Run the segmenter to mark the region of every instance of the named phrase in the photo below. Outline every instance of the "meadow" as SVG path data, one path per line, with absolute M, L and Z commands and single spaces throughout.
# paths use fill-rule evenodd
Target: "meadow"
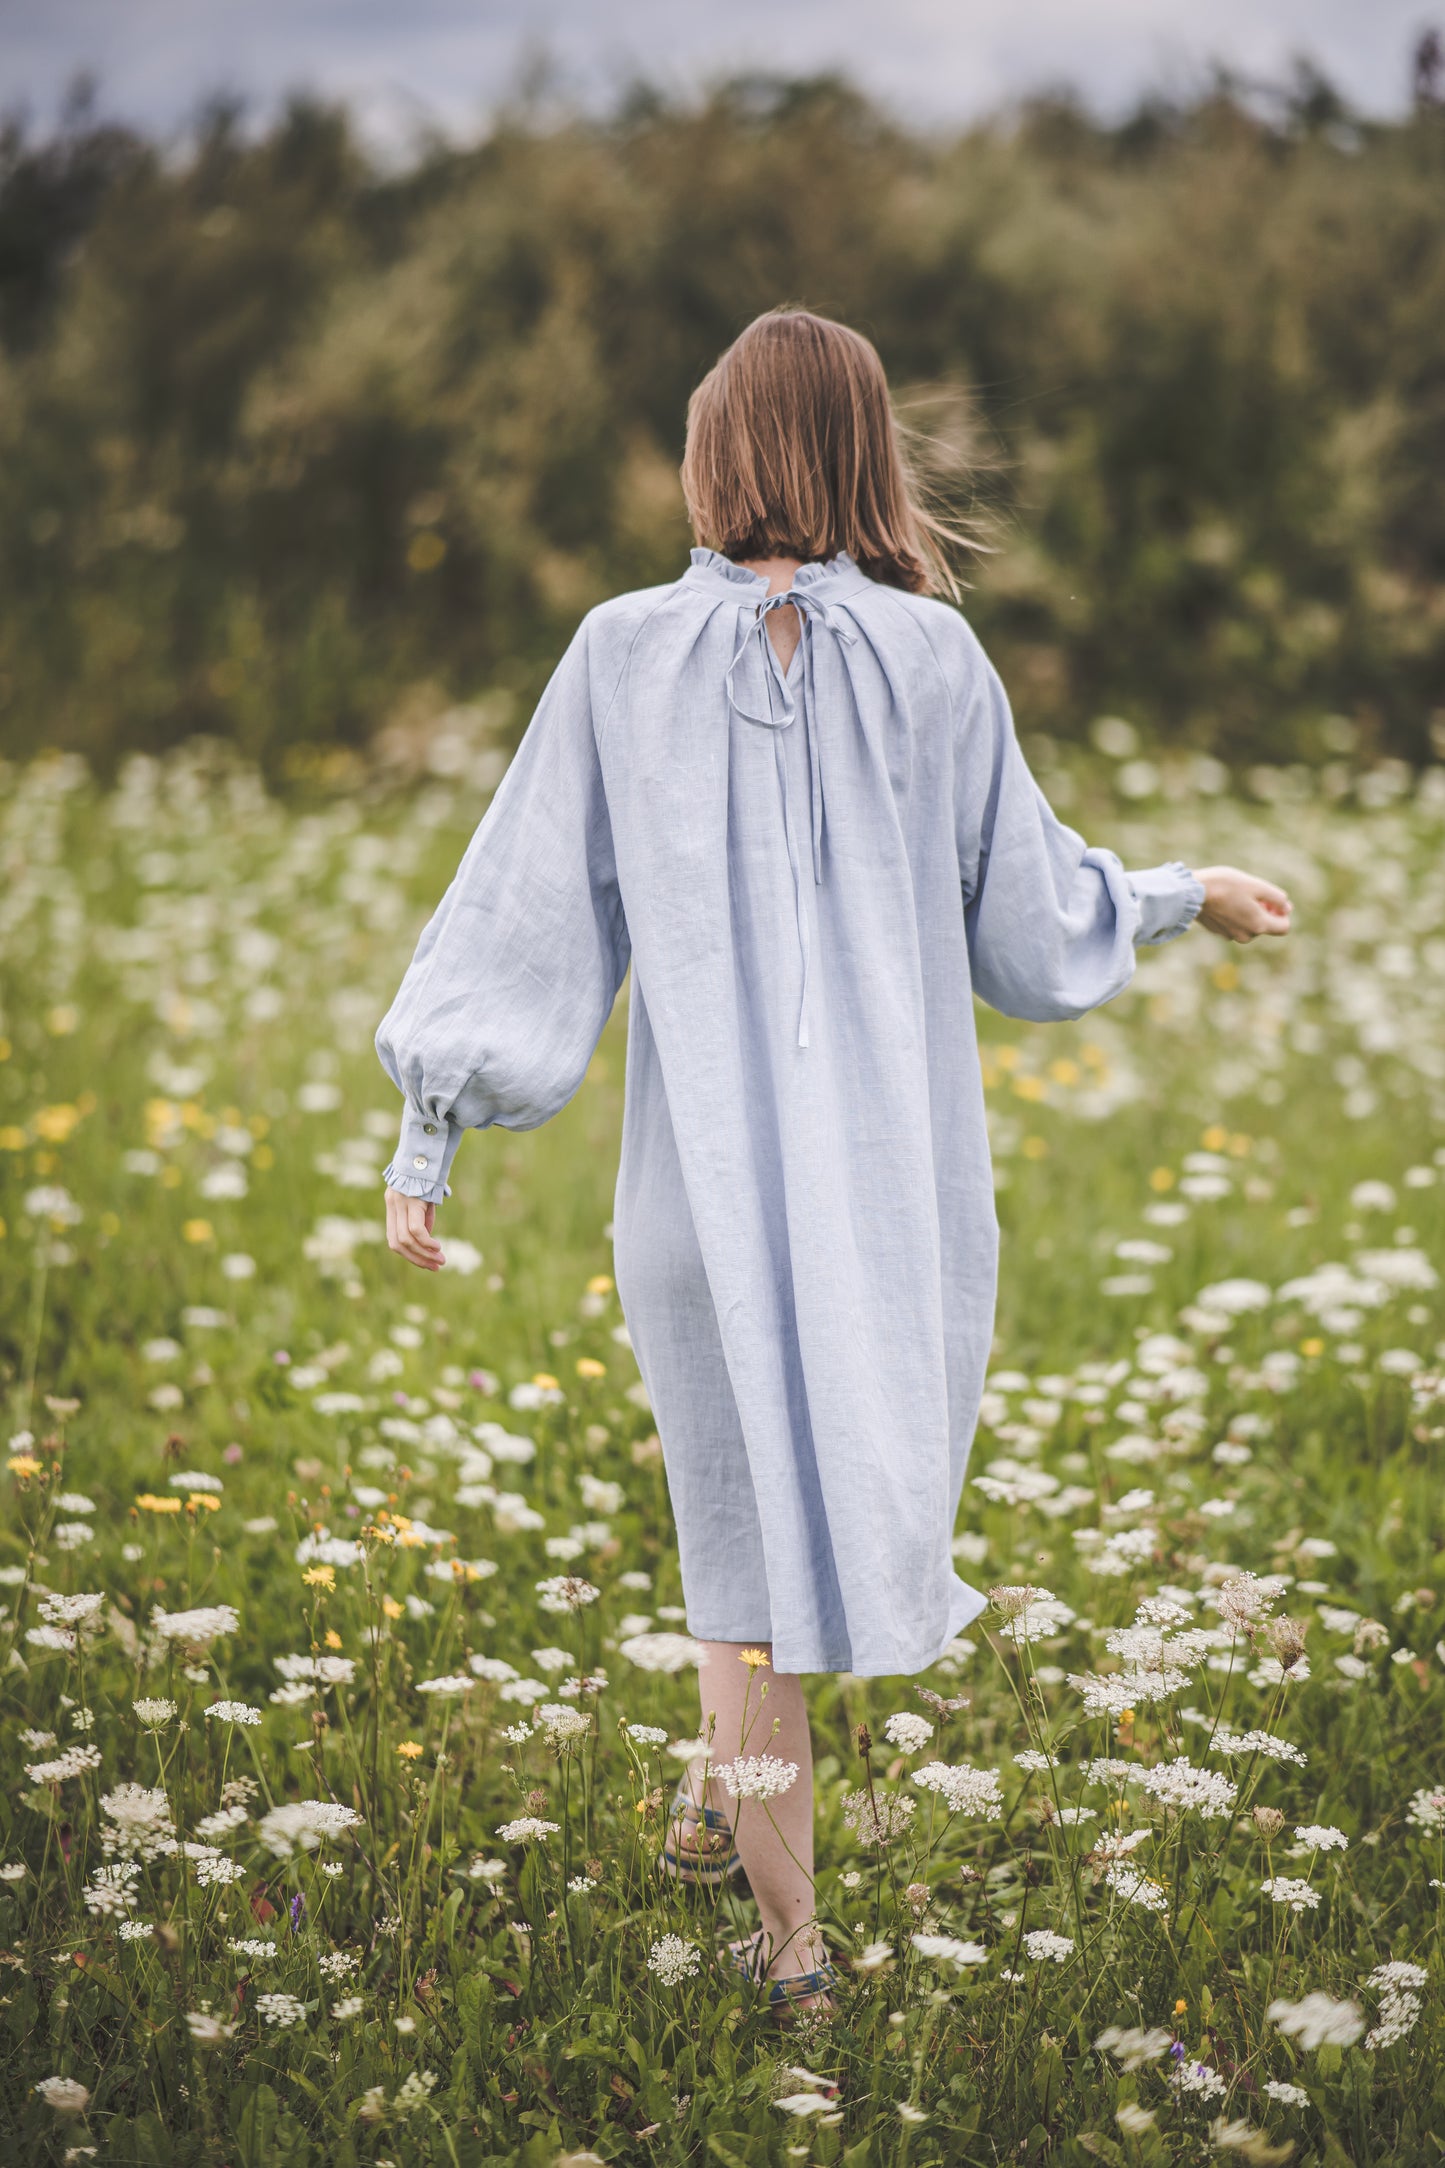
M 8 1466 L 0 1555 L 0 2159 L 142 2165 L 692 2163 L 1284 2162 L 1412 2168 L 1445 2152 L 1438 1925 L 1445 1882 L 1445 1605 L 1439 1466 L 1445 1423 L 1441 1189 L 1445 1164 L 1445 772 L 1356 756 L 1342 724 L 1326 766 L 1231 770 L 1197 753 L 1146 753 L 1116 721 L 1079 746 L 1031 745 L 1057 809 L 1130 863 L 1231 861 L 1285 883 L 1297 910 L 1289 940 L 1235 950 L 1198 932 L 1141 959 L 1133 987 L 1077 1025 L 1034 1028 L 981 1011 L 1003 1251 L 996 1348 L 955 1537 L 961 1572 L 993 1597 L 980 1623 L 923 1679 L 814 1681 L 820 1913 L 842 1974 L 833 2012 L 781 2028 L 717 1954 L 750 1920 L 746 1898 L 684 1891 L 657 1872 L 668 1798 L 700 1735 L 695 1647 L 686 1632 L 660 1449 L 609 1272 L 625 1002 L 571 1107 L 542 1132 L 468 1137 L 438 1221 L 447 1267 L 423 1278 L 384 1248 L 380 1181 L 401 1111 L 370 1037 L 496 778 L 500 756 L 463 712 L 404 787 L 375 770 L 277 795 L 218 739 L 123 758 L 108 789 L 75 752 L 13 763 L 0 772 L 0 1336 Z

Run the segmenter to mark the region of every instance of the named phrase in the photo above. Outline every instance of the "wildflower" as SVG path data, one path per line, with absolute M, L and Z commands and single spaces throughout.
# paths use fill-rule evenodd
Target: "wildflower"
M 141 1872 L 137 1862 L 126 1861 L 119 1864 L 103 1866 L 94 1871 L 89 1885 L 83 1890 L 82 1895 L 86 1910 L 96 1917 L 105 1918 L 129 1912 L 136 1898 L 131 1885 Z
M 544 1840 L 548 1835 L 559 1832 L 561 1825 L 533 1816 L 525 1816 L 513 1820 L 499 1827 L 496 1833 L 504 1842 L 521 1843 Z
M 1364 2014 L 1354 2002 L 1337 2000 L 1323 1991 L 1313 1991 L 1297 2002 L 1277 1998 L 1268 2005 L 1266 2015 L 1282 2032 L 1298 2041 L 1301 2048 L 1308 2052 L 1327 2044 L 1347 2046 L 1357 2041 L 1365 2028 Z
M 38 1607 L 41 1618 L 52 1624 L 83 1627 L 96 1623 L 106 1599 L 103 1594 L 50 1595 L 41 1601 Z
M 1445 1787 L 1422 1787 L 1414 1793 L 1406 1813 L 1406 1821 L 1430 1835 L 1438 1835 L 1445 1830 Z
M 60 1756 L 50 1761 L 25 1765 L 27 1775 L 35 1783 L 60 1783 L 99 1767 L 102 1758 L 98 1749 L 92 1746 L 71 1746 Z
M 361 1823 L 363 1818 L 356 1810 L 335 1802 L 321 1801 L 303 1801 L 279 1804 L 262 1817 L 257 1829 L 258 1838 L 275 1857 L 285 1857 L 297 1849 L 315 1850 L 322 1841 L 336 1837 Z
M 1261 1888 L 1276 1904 L 1286 1904 L 1298 1915 L 1309 1909 L 1317 1909 L 1321 1902 L 1321 1893 L 1306 1881 L 1282 1876 L 1262 1881 Z
M 452 1674 L 416 1682 L 416 1691 L 441 1698 L 455 1698 L 471 1691 L 475 1680 L 463 1674 Z
M 205 1715 L 221 1721 L 245 1727 L 254 1727 L 261 1723 L 263 1712 L 240 1702 L 221 1699 L 206 1708 Z
M 648 1969 L 666 1986 L 676 1986 L 697 1973 L 701 1963 L 701 1952 L 696 1945 L 675 1934 L 668 1934 L 653 1942 L 647 1960 Z
M 291 1682 L 309 1681 L 321 1685 L 349 1684 L 354 1681 L 356 1666 L 355 1659 L 336 1656 L 289 1655 L 274 1658 L 276 1667 L 285 1679 Z
M 237 1862 L 219 1855 L 194 1859 L 194 1865 L 197 1883 L 203 1888 L 227 1886 L 243 1877 L 245 1869 Z
M 418 1759 L 424 1753 L 424 1747 L 422 1743 L 414 1740 L 407 1740 L 398 1743 L 396 1751 L 399 1756 L 409 1761 Z
M 738 1660 L 751 1669 L 769 1668 L 769 1658 L 763 1650 L 755 1647 L 741 1649 Z
M 950 1963 L 958 1970 L 986 1962 L 990 1953 L 984 1945 L 947 1936 L 914 1933 L 910 1938 L 912 1946 L 920 1956 L 930 1961 Z
M 901 2121 L 909 2125 L 919 2125 L 928 2122 L 928 2113 L 909 2102 L 897 2102 L 896 2107 Z
M 117 1931 L 122 1941 L 131 1942 L 151 1939 L 156 1931 L 151 1923 L 128 1920 L 118 1922 Z
M 335 1568 L 329 1564 L 317 1564 L 309 1567 L 303 1572 L 302 1579 L 304 1585 L 322 1588 L 333 1591 L 336 1585 Z
M 256 1999 L 257 2012 L 265 2023 L 280 2029 L 289 2028 L 301 2022 L 305 2015 L 305 2006 L 298 1998 L 286 1993 L 272 1992 L 258 1995 Z
M 700 1643 L 688 1635 L 669 1632 L 656 1632 L 631 1636 L 619 1642 L 620 1653 L 630 1662 L 645 1671 L 673 1673 L 700 1662 L 702 1653 Z
M 134 1858 L 144 1862 L 174 1853 L 177 1848 L 169 1804 L 164 1790 L 125 1782 L 101 1797 L 99 1805 L 107 1826 L 102 1831 L 102 1848 L 108 1857 Z
M 1228 1812 L 1237 1794 L 1238 1786 L 1217 1772 L 1198 1769 L 1183 1755 L 1147 1771 L 1143 1781 L 1145 1790 L 1176 1811 L 1197 1811 L 1203 1820 L 1217 1818 Z
M 1262 1619 L 1273 1600 L 1273 1595 L 1267 1585 L 1251 1572 L 1241 1572 L 1224 1581 L 1215 1594 L 1215 1603 L 1222 1619 L 1238 1633 Z
M 538 1706 L 535 1712 L 538 1724 L 545 1732 L 549 1745 L 562 1749 L 588 1733 L 592 1720 L 586 1712 L 565 1705 L 548 1703 Z
M 1263 2089 L 1267 2096 L 1282 2105 L 1304 2107 L 1309 2105 L 1310 2097 L 1305 2089 L 1293 2083 L 1277 2080 L 1267 2080 Z
M 1377 1990 L 1381 1998 L 1379 2022 L 1365 2037 L 1364 2046 L 1372 2051 L 1391 2046 L 1411 2032 L 1422 2014 L 1423 2004 L 1418 1990 L 1426 1985 L 1427 1973 L 1423 1967 L 1404 1961 L 1390 1961 L 1375 1967 L 1368 1977 L 1368 1984 Z
M 174 1719 L 177 1713 L 177 1703 L 163 1696 L 139 1699 L 133 1703 L 133 1711 L 144 1729 L 158 1730 Z
M 1042 1929 L 1024 1933 L 1023 1946 L 1028 1958 L 1038 1962 L 1050 1960 L 1062 1964 L 1076 1947 L 1074 1941 L 1051 1930 Z
M 158 1605 L 152 1611 L 153 1630 L 162 1639 L 200 1645 L 234 1633 L 239 1625 L 239 1614 L 231 1605 L 223 1604 L 168 1614 Z
M 1135 2072 L 1173 2046 L 1173 2033 L 1158 2027 L 1146 2029 L 1109 2026 L 1092 2042 L 1096 2051 L 1109 2054 L 1124 2072 Z
M 885 1846 L 907 1830 L 915 1814 L 915 1802 L 908 1796 L 876 1790 L 872 1796 L 865 1790 L 844 1792 L 840 1803 L 843 1820 L 863 1845 Z
M 91 2097 L 90 2090 L 78 2081 L 60 2076 L 53 2076 L 37 2082 L 35 2089 L 37 2093 L 54 2112 L 63 2115 L 79 2115 L 85 2112 Z
M 17 1883 L 24 1879 L 28 1871 L 24 1862 L 12 1861 L 0 1864 L 0 1882 Z
M 1309 1757 L 1292 1743 L 1270 1733 L 1256 1729 L 1238 1733 L 1222 1723 L 1215 1728 L 1209 1744 L 1212 1751 L 1232 1756 L 1259 1755 L 1271 1760 L 1305 1766 Z
M 998 1772 L 977 1769 L 967 1764 L 952 1766 L 939 1762 L 931 1762 L 913 1773 L 912 1782 L 922 1789 L 942 1795 L 950 1813 L 964 1813 L 976 1818 L 991 1820 L 1000 1818 L 1003 1806 Z
M 800 2118 L 812 2115 L 822 2117 L 835 2115 L 829 2095 L 819 2092 L 809 2091 L 777 2096 L 772 2103 L 780 2111 Z
M 233 2037 L 237 2028 L 234 2023 L 224 2021 L 206 2009 L 186 2013 L 185 2021 L 193 2041 L 204 2048 L 222 2044 Z
M 360 1995 L 353 1995 L 342 1999 L 331 2006 L 331 2015 L 334 2020 L 345 2022 L 360 2015 L 365 2007 L 365 1998 Z
M 625 1725 L 626 1734 L 636 1745 L 643 1746 L 662 1747 L 667 1744 L 669 1735 L 666 1729 L 661 1727 L 635 1724 L 629 1721 Z
M 741 1799 L 751 1798 L 768 1799 L 789 1790 L 798 1777 L 798 1765 L 769 1755 L 752 1757 L 737 1756 L 732 1762 L 717 1765 L 714 1773 L 723 1781 L 731 1797 Z
M 1126 1901 L 1156 1912 L 1166 1912 L 1168 1908 L 1167 1894 L 1161 1885 L 1140 1872 L 1117 1865 L 1110 1865 L 1105 1872 L 1105 1882 L 1115 1893 Z
M 915 1712 L 899 1712 L 889 1716 L 884 1723 L 884 1736 L 891 1743 L 907 1753 L 919 1752 L 933 1735 L 935 1727 Z
M 438 2082 L 437 2074 L 429 2071 L 411 2071 L 395 2095 L 394 2105 L 398 2113 L 404 2117 L 420 2106 L 425 2104 Z
M 1210 2124 L 1209 2137 L 1211 2145 L 1218 2150 L 1238 2152 L 1247 2160 L 1264 2168 L 1287 2161 L 1295 2150 L 1291 2141 L 1279 2146 L 1270 2145 L 1265 2133 L 1242 2118 L 1226 2119 L 1219 2117 Z
M 566 1613 L 579 1610 L 599 1599 L 601 1591 L 585 1579 L 575 1576 L 557 1576 L 537 1582 L 535 1586 L 540 1600 L 539 1607 L 550 1613 Z
M 879 1971 L 892 1960 L 894 1953 L 891 1945 L 881 1941 L 875 1941 L 866 1945 L 852 1961 L 852 1970 L 866 1975 Z
M 1016 1765 L 1027 1773 L 1041 1773 L 1057 1765 L 1056 1759 L 1044 1751 L 1033 1749 L 1024 1749 L 1015 1753 L 1013 1758 Z
M 1156 2118 L 1152 2112 L 1133 2102 L 1125 2102 L 1115 2109 L 1115 2119 L 1120 2129 L 1127 2135 L 1141 2136 L 1156 2127 Z
M 1297 1844 L 1309 1850 L 1318 1851 L 1347 1848 L 1348 1840 L 1344 1832 L 1332 1826 L 1318 1825 L 1301 1825 L 1296 1827 L 1294 1833 Z
M 567 1886 L 570 1892 L 577 1894 L 588 1894 L 598 1886 L 595 1878 L 587 1875 L 575 1875 L 569 1879 Z
M 160 1496 L 150 1493 L 141 1493 L 134 1502 L 139 1510 L 161 1516 L 170 1515 L 179 1515 L 182 1510 L 182 1500 L 178 1497 Z
M 227 1948 L 231 1954 L 252 1960 L 271 1959 L 278 1955 L 277 1945 L 270 1941 L 256 1938 L 227 1940 Z
M 1178 2092 L 1192 2094 L 1205 2098 L 1217 2098 L 1226 2090 L 1226 2082 L 1222 2074 L 1211 2066 L 1199 2061 L 1180 2060 L 1169 2074 L 1169 2080 Z
M 23 1453 L 10 1456 L 7 1462 L 7 1469 L 23 1483 L 42 1474 L 42 1463 L 31 1455 Z

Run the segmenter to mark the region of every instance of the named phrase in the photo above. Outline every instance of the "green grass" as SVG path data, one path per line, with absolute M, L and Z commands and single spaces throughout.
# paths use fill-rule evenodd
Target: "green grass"
M 678 1757 L 625 1735 L 624 1720 L 688 1741 L 698 1723 L 694 1672 L 641 1669 L 620 1643 L 684 1628 L 662 1461 L 607 1275 L 625 1021 L 620 1009 L 574 1104 L 543 1132 L 467 1139 L 438 1225 L 452 1263 L 423 1278 L 383 1248 L 380 1180 L 400 1112 L 370 1037 L 478 811 L 457 788 L 278 804 L 215 747 L 195 746 L 97 793 L 79 763 L 9 769 L 0 819 L 0 1217 L 7 1438 L 0 1915 L 0 2159 L 153 2163 L 690 2162 L 1195 2162 L 1230 2157 L 1413 2166 L 1442 2152 L 1438 1932 L 1445 1843 L 1414 1798 L 1442 1784 L 1442 1119 L 1445 1109 L 1442 799 L 1375 777 L 1280 804 L 1192 794 L 1189 769 L 1165 769 L 1161 797 L 1121 799 L 1097 771 L 1051 774 L 1054 802 L 1131 864 L 1228 859 L 1285 881 L 1297 904 L 1288 942 L 1231 951 L 1199 932 L 1142 959 L 1134 987 L 1102 1013 L 1047 1031 L 983 1015 L 1004 1244 L 996 1350 L 958 1530 L 966 1578 L 1052 1591 L 1037 1639 L 1010 1640 L 1006 1597 L 925 1680 L 814 1681 L 820 1910 L 845 1972 L 835 2017 L 783 2036 L 714 1960 L 749 1908 L 679 1893 L 654 1868 Z M 1116 1720 L 1092 1715 L 1072 1678 L 1118 1672 L 1106 1638 L 1163 1588 L 1181 1605 L 1186 1684 Z M 165 1792 L 123 1892 L 95 1897 L 118 1785 Z M 1146 1780 L 1179 1754 L 1238 1788 L 1214 1814 L 1171 1808 Z M 1305 2047 L 1269 2014 L 1316 1991 L 1357 2008 L 1341 2044 Z M 267 1813 L 310 1799 L 361 1817 L 313 1850 L 288 1851 Z M 1239 1572 L 1285 1577 L 1251 1631 L 1231 1640 L 1211 1599 Z M 865 1783 L 916 1810 L 890 1846 L 862 1846 L 843 1809 Z M 1388 2042 L 1376 1967 L 1421 1965 L 1418 2020 Z M 530 1718 L 525 1695 L 591 1717 L 579 1747 L 503 1736 Z M 157 1639 L 154 1614 L 226 1604 L 239 1624 L 202 1645 Z M 911 1779 L 933 1761 L 996 1773 L 959 1814 Z M 67 1593 L 104 1598 L 72 1648 L 44 1646 L 42 1605 Z M 277 1704 L 278 1658 L 329 1656 L 353 1673 Z M 1272 1619 L 1304 1622 L 1308 1674 L 1271 1682 Z M 1100 1839 L 1145 1829 L 1120 1866 L 1147 1876 L 1140 1903 L 1106 1881 Z M 601 1592 L 572 1614 L 542 1609 L 536 1583 L 570 1572 Z M 320 1528 L 360 1546 L 328 1579 L 297 1548 Z M 696 1970 L 669 1986 L 647 1958 L 666 1934 L 696 1948 Z M 1097 2044 L 1111 2026 L 1161 2029 L 1137 2069 Z M 939 1727 L 911 1754 L 884 1736 L 901 1710 Z M 57 1780 L 28 1773 L 87 1745 L 100 1762 Z M 34 2089 L 54 2076 L 89 2090 L 70 2116 Z M 214 1845 L 230 1881 L 154 1840 Z M 1347 1845 L 1296 1854 L 1295 1828 L 1338 1828 Z M 1220 1724 L 1298 1749 L 1222 1751 Z M 497 1835 L 528 1813 L 559 1825 L 536 1844 Z M 1311 1885 L 1298 1913 L 1260 1886 L 1279 1876 Z M 148 1732 L 133 1703 L 169 1698 L 177 1715 Z M 253 1725 L 204 1714 L 220 1698 L 260 1712 Z M 942 1717 L 917 1688 L 968 1702 Z

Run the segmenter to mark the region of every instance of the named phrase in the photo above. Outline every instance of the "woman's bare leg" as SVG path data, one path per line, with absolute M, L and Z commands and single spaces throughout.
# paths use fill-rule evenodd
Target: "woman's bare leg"
M 716 1774 L 707 1782 L 705 1802 L 699 1795 L 699 1763 L 692 1766 L 690 1787 L 697 1802 L 721 1809 L 728 1817 L 759 1909 L 771 1974 L 780 1977 L 815 1971 L 826 1957 L 816 1926 L 813 1883 L 813 1768 L 809 1723 L 800 1679 L 795 1675 L 777 1675 L 769 1665 L 753 1668 L 740 1661 L 741 1643 L 705 1642 L 699 1684 L 704 1734 L 712 1721 L 711 1761 L 715 1767 L 736 1757 L 768 1755 L 797 1765 L 798 1776 L 789 1789 L 767 1801 L 732 1798 Z M 770 1647 L 760 1643 L 764 1656 L 771 1657 Z

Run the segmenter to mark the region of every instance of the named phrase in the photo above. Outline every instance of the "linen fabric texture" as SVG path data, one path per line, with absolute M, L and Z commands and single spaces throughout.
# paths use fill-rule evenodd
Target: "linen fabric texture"
M 624 1115 L 613 1225 L 615 1281 L 663 1449 L 690 1632 L 706 1640 L 771 1643 L 777 1671 L 915 1674 L 931 1665 L 986 1601 L 953 1571 L 951 1543 L 994 1330 L 999 1235 L 972 996 L 1017 1019 L 1074 1019 L 1129 985 L 1139 947 L 1182 935 L 1203 904 L 1203 884 L 1182 862 L 1135 872 L 1056 818 L 1024 759 L 1001 680 L 959 611 L 873 581 L 845 554 L 797 570 L 798 648 L 784 672 L 767 637 L 768 582 L 712 551 L 698 548 L 678 581 L 617 597 L 588 612 L 563 656 L 374 1036 L 380 1062 L 406 1098 L 399 1145 L 383 1181 L 408 1195 L 440 1201 L 464 1130 L 539 1126 L 576 1093 L 631 962 Z

